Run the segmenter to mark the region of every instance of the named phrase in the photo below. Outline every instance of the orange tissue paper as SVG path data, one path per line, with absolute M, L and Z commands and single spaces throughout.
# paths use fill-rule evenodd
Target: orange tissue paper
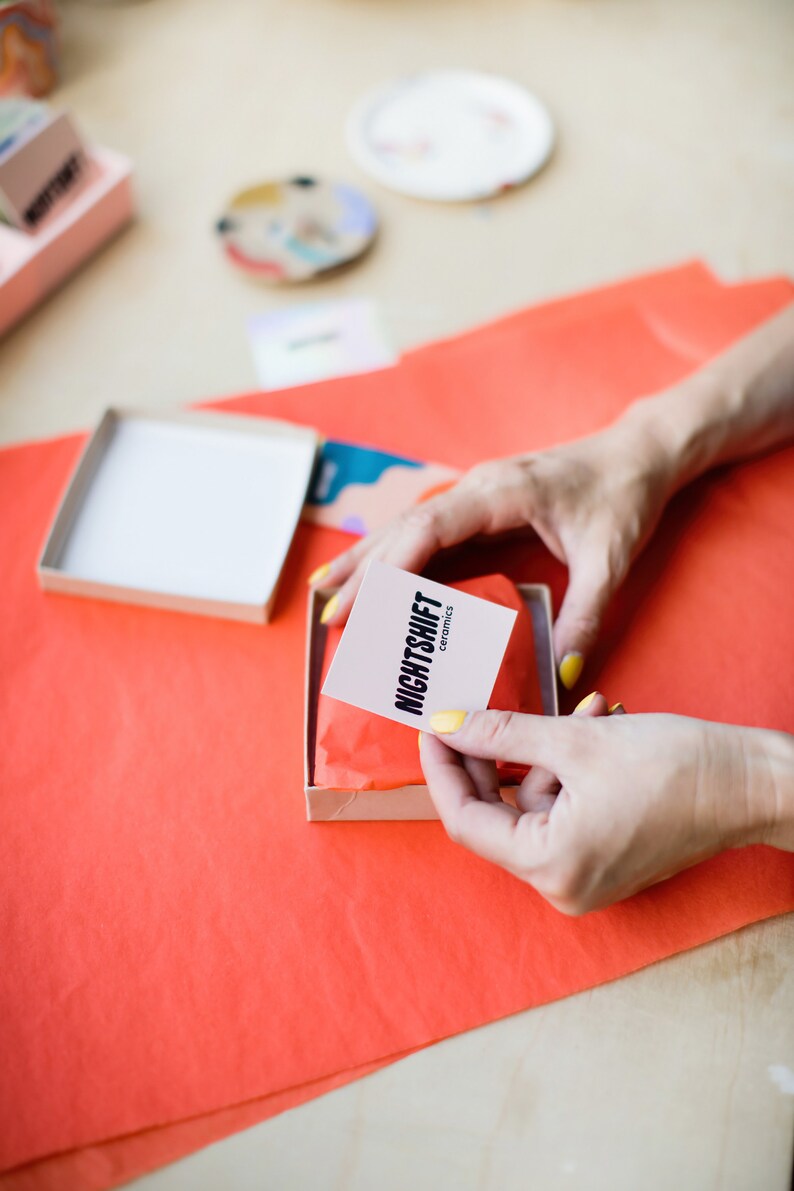
M 267 628 L 43 593 L 36 586 L 35 559 L 83 440 L 73 437 L 0 451 L 0 564 L 4 570 L 0 624 L 0 935 L 0 1185 L 4 1190 L 104 1189 L 443 1037 L 599 984 L 758 920 L 794 909 L 794 856 L 762 847 L 725 852 L 625 902 L 581 919 L 564 918 L 513 877 L 453 845 L 438 822 L 361 822 L 320 830 L 305 821 L 302 747 L 306 581 L 313 570 L 351 544 L 343 533 L 302 525 L 287 563 L 273 620 Z M 308 423 L 326 435 L 464 467 L 492 456 L 542 448 L 600 428 L 638 397 L 674 383 L 794 298 L 794 287 L 781 279 L 723 288 L 697 264 L 521 312 L 456 339 L 411 352 L 393 369 L 279 392 L 243 394 L 221 408 Z M 598 688 L 633 711 L 664 711 L 792 730 L 794 690 L 782 659 L 794 649 L 790 509 L 794 491 L 792 448 L 712 473 L 677 496 L 613 602 L 582 679 L 581 692 Z M 549 584 L 558 607 L 566 571 L 536 540 L 476 546 L 456 562 L 455 579 L 493 571 Z M 580 695 L 563 696 L 567 712 Z

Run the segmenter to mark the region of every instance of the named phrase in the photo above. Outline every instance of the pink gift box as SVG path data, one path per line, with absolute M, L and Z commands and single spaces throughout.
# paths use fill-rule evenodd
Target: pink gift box
M 92 148 L 89 152 L 92 174 L 89 183 L 37 232 L 31 234 L 0 223 L 0 336 L 7 331 L 58 286 L 104 243 L 131 220 L 134 210 L 131 181 L 132 164 L 124 155 L 102 148 Z

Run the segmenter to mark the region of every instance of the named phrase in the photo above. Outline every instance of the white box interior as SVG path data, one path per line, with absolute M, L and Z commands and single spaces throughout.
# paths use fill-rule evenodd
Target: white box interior
M 267 433 L 268 422 L 227 415 L 177 414 L 174 419 L 110 412 L 108 428 L 103 422 L 101 448 L 94 457 L 76 504 L 56 540 L 55 530 L 42 563 L 66 576 L 97 584 L 234 604 L 265 605 L 274 590 L 301 511 L 315 456 L 316 440 L 311 432 L 277 425 L 278 434 Z

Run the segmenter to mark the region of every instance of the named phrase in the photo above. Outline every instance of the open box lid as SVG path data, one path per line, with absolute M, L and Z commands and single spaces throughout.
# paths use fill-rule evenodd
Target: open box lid
M 319 436 L 311 429 L 273 420 L 210 412 L 147 412 L 109 408 L 83 451 L 50 531 L 37 569 L 42 587 L 51 590 L 261 623 L 268 621 L 280 576 L 300 515 L 316 456 Z

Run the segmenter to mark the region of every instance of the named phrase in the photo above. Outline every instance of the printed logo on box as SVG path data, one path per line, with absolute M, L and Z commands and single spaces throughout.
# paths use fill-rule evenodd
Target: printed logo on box
M 0 158 L 0 207 L 5 217 L 16 226 L 27 231 L 37 231 L 66 199 L 79 191 L 88 180 L 88 159 L 82 142 L 68 114 L 63 111 L 50 119 L 30 124 L 17 139 L 12 140 Z

